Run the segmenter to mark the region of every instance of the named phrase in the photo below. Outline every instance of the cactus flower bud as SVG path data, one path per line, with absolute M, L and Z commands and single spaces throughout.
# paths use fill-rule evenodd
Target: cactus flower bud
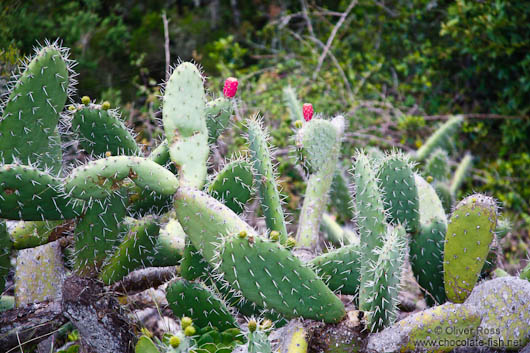
M 256 331 L 257 327 L 257 322 L 254 320 L 250 320 L 248 323 L 248 329 L 251 333 L 252 332 Z
M 81 100 L 81 101 L 84 105 L 88 105 L 90 102 L 90 97 L 88 96 L 83 96 Z
M 105 100 L 102 104 L 102 109 L 105 110 L 111 109 L 110 108 L 110 102 L 106 101 Z
M 236 94 L 238 86 L 238 81 L 235 77 L 230 77 L 225 80 L 225 81 L 223 89 L 223 93 L 226 98 L 233 98 Z
M 185 329 L 192 324 L 192 319 L 188 317 L 184 316 L 181 320 L 181 325 L 182 329 Z
M 176 348 L 180 345 L 180 338 L 177 336 L 173 336 L 175 335 L 171 336 L 170 340 L 169 341 L 169 345 L 170 343 L 171 347 Z
M 305 120 L 307 122 L 311 120 L 313 116 L 314 111 L 313 107 L 311 103 L 304 103 L 303 106 L 303 116 Z
M 196 330 L 193 326 L 189 326 L 185 328 L 184 333 L 187 336 L 192 336 L 196 334 Z

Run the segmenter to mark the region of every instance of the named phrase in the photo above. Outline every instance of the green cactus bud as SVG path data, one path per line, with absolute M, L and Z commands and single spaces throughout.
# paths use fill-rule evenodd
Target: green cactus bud
M 269 238 L 273 241 L 279 241 L 280 237 L 280 233 L 276 231 L 271 231 L 269 235 Z
M 289 318 L 299 316 L 329 322 L 338 322 L 344 317 L 345 313 L 343 304 L 315 274 L 312 270 L 302 264 L 300 260 L 276 242 L 271 242 L 258 237 L 248 237 L 244 239 L 237 237 L 226 237 L 216 257 L 218 261 L 217 270 L 227 282 L 245 298 L 261 306 L 278 312 Z
M 172 335 L 169 340 L 169 345 L 170 343 L 171 347 L 176 348 L 180 345 L 180 339 L 178 336 Z
M 301 129 L 303 126 L 303 122 L 300 120 L 296 120 L 295 122 L 295 126 L 297 129 Z
M 237 327 L 236 321 L 224 303 L 214 292 L 207 288 L 204 284 L 189 282 L 185 280 L 175 280 L 169 284 L 166 290 L 166 295 L 170 308 L 176 316 L 180 316 L 184 315 L 192 319 L 194 324 L 200 328 L 211 326 L 216 328 L 222 331 L 230 328 Z M 185 332 L 192 326 L 180 321 Z M 190 336 L 194 334 L 187 335 Z
M 196 329 L 192 326 L 188 326 L 184 331 L 185 336 L 194 336 L 196 333 Z
M 184 316 L 181 319 L 181 327 L 182 329 L 186 329 L 187 327 L 192 325 L 192 319 L 190 317 Z
M 91 100 L 89 96 L 83 96 L 81 100 L 82 104 L 86 105 L 87 107 L 90 104 Z
M 111 105 L 110 102 L 106 101 L 104 101 L 101 106 L 101 107 L 103 110 L 107 110 L 110 109 Z
M 462 302 L 467 298 L 477 281 L 493 240 L 497 217 L 497 207 L 493 198 L 478 194 L 467 197 L 457 205 L 450 219 L 445 240 L 444 255 L 444 275 L 445 289 L 448 299 L 454 302 Z
M 163 123 L 170 154 L 172 161 L 179 167 L 179 177 L 181 182 L 200 189 L 206 180 L 207 168 L 206 164 L 209 152 L 208 143 L 208 132 L 206 120 L 206 106 L 202 75 L 193 63 L 185 62 L 177 66 L 167 82 L 163 102 Z
M 253 319 L 248 322 L 248 328 L 249 332 L 255 332 L 257 328 L 257 324 L 255 320 L 254 321 Z

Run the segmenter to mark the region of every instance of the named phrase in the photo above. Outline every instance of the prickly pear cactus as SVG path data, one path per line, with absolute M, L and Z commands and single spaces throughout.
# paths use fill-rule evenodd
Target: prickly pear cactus
M 297 246 L 304 247 L 315 248 L 319 239 L 318 237 L 321 217 L 328 203 L 328 195 L 337 165 L 340 152 L 341 141 L 344 128 L 344 119 L 341 115 L 331 121 L 327 121 L 322 119 L 313 119 L 304 124 L 303 128 L 299 130 L 299 138 L 302 147 L 306 152 L 307 159 L 310 169 L 314 171 L 310 176 L 307 182 L 306 192 L 299 220 L 299 226 L 296 239 L 297 241 Z
M 449 140 L 457 131 L 464 119 L 460 116 L 454 116 L 446 122 L 439 127 L 420 148 L 415 154 L 414 158 L 419 161 L 425 160 L 436 149 L 445 145 Z
M 244 210 L 245 205 L 249 200 L 253 194 L 254 172 L 249 161 L 243 158 L 239 158 L 227 163 L 224 167 L 214 178 L 208 187 L 208 192 L 217 199 L 233 211 L 239 214 Z
M 0 218 L 15 220 L 37 221 L 70 219 L 80 215 L 82 206 L 79 202 L 76 202 L 65 196 L 65 192 L 64 187 L 59 179 L 45 172 L 29 166 L 17 164 L 5 164 L 0 166 Z
M 141 148 L 137 145 L 132 133 L 130 132 L 122 121 L 119 114 L 116 110 L 105 109 L 100 105 L 89 104 L 88 106 L 80 105 L 75 112 L 72 121 L 72 128 L 74 132 L 78 137 L 80 145 L 89 155 L 105 155 L 109 153 L 114 156 L 119 155 L 141 155 Z
M 20 162 L 26 164 L 34 163 L 44 170 L 49 168 L 54 170 L 54 175 L 58 174 L 62 164 L 61 159 L 56 159 L 60 153 L 60 139 L 56 133 L 56 128 L 60 118 L 60 114 L 69 95 L 73 90 L 72 84 L 76 82 L 69 77 L 73 64 L 68 58 L 68 49 L 61 48 L 56 42 L 37 49 L 35 55 L 20 71 L 20 75 L 15 76 L 16 84 L 11 90 L 0 119 L 0 161 L 6 164 Z
M 479 194 L 474 194 L 461 201 L 456 207 L 449 221 L 444 249 L 444 275 L 445 289 L 448 299 L 453 302 L 461 303 L 468 297 L 477 281 L 490 249 L 491 244 L 495 235 L 495 228 L 497 220 L 497 205 L 491 197 Z
M 163 122 L 170 155 L 172 160 L 177 166 L 179 170 L 179 178 L 181 183 L 198 188 L 202 187 L 206 180 L 207 170 L 206 164 L 209 152 L 208 141 L 208 132 L 206 120 L 206 104 L 203 78 L 196 66 L 188 62 L 184 62 L 175 68 L 166 85 L 163 100 Z
M 360 246 L 358 243 L 339 248 L 316 257 L 309 262 L 314 269 L 316 273 L 323 278 L 329 288 L 334 291 L 338 291 L 343 294 L 357 295 L 359 290 L 361 258 L 360 250 Z
M 427 160 L 423 169 L 422 175 L 426 178 L 426 177 L 431 176 L 434 180 L 442 182 L 446 180 L 450 172 L 449 161 L 449 157 L 446 151 L 441 148 L 437 148 L 439 149 L 434 150 L 430 156 Z
M 209 326 L 218 328 L 220 330 L 224 330 L 238 326 L 234 317 L 221 299 L 213 292 L 201 283 L 195 283 L 184 280 L 176 280 L 170 283 L 166 291 L 166 296 L 170 307 L 177 317 L 187 316 L 193 319 L 194 324 L 201 328 Z
M 381 160 L 377 176 L 384 201 L 388 207 L 389 217 L 390 224 L 403 224 L 409 232 L 414 233 L 418 230 L 420 216 L 418 210 L 419 199 L 417 187 L 414 178 L 413 165 L 403 153 L 394 151 Z
M 267 227 L 271 230 L 279 231 L 280 236 L 280 243 L 285 244 L 288 236 L 285 221 L 281 200 L 271 157 L 271 153 L 268 141 L 268 133 L 264 130 L 262 120 L 257 116 L 247 120 L 248 136 L 248 144 L 250 149 L 253 166 L 257 174 L 257 181 L 262 208 L 264 214 Z
M 409 258 L 414 275 L 418 283 L 426 293 L 425 297 L 428 304 L 432 306 L 436 303 L 443 304 L 446 300 L 446 296 L 444 286 L 443 263 L 444 255 L 444 242 L 447 229 L 447 219 L 441 202 L 432 186 L 428 183 L 420 176 L 415 174 L 415 182 L 418 188 L 419 202 L 419 214 L 420 216 L 418 232 L 411 235 L 409 243 Z
M 207 103 L 206 104 L 206 114 L 207 120 L 206 120 L 208 132 L 209 143 L 211 144 L 216 142 L 219 137 L 225 130 L 228 127 L 230 119 L 233 113 L 233 108 L 232 101 L 225 97 L 221 97 Z
M 344 305 L 312 270 L 302 264 L 300 260 L 276 242 L 271 242 L 254 235 L 236 234 L 223 238 L 223 243 L 216 257 L 217 261 L 216 269 L 221 275 L 223 280 L 228 282 L 233 289 L 239 292 L 241 296 L 267 309 L 271 309 L 280 313 L 289 318 L 300 316 L 328 322 L 336 322 L 341 320 L 345 314 Z

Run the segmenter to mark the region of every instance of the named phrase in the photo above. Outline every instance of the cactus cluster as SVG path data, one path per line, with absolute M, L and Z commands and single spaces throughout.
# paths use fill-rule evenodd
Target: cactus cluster
M 17 251 L 15 297 L 17 305 L 54 296 L 53 286 L 68 270 L 112 285 L 137 268 L 180 265 L 180 278 L 173 279 L 166 287 L 166 298 L 175 316 L 183 316 L 182 330 L 157 341 L 145 335 L 138 341 L 136 352 L 182 352 L 216 342 L 209 352 L 229 352 L 233 347 L 230 342 L 246 343 L 249 352 L 271 351 L 266 330 L 256 330 L 256 322 L 250 319 L 246 330 L 237 315 L 269 318 L 278 326 L 298 317 L 331 323 L 341 322 L 347 315 L 346 307 L 337 294 L 350 295 L 363 314 L 363 326 L 371 333 L 390 327 L 397 318 L 398 295 L 407 252 L 415 275 L 430 304 L 471 302 L 460 312 L 457 304 L 446 304 L 421 314 L 418 322 L 402 322 L 412 337 L 422 337 L 433 324 L 462 317 L 462 326 L 488 321 L 498 297 L 486 297 L 490 305 L 482 311 L 474 308 L 476 285 L 495 235 L 497 208 L 494 199 L 478 194 L 463 199 L 448 218 L 437 189 L 420 175 L 414 162 L 427 161 L 422 175 L 442 181 L 448 173 L 446 154 L 438 150 L 461 122 L 461 117 L 448 121 L 412 156 L 395 150 L 384 154 L 360 150 L 352 158 L 351 176 L 345 175 L 341 165 L 341 144 L 346 122 L 342 115 L 329 120 L 316 115 L 311 104 L 300 106 L 292 90 L 285 90 L 296 125 L 296 153 L 308 176 L 295 239 L 289 234 L 271 146 L 262 119 L 255 115 L 246 121 L 248 156 L 235 156 L 217 174 L 208 177 L 210 148 L 228 125 L 239 81 L 231 77 L 225 82 L 224 96 L 208 102 L 202 74 L 194 64 L 185 62 L 175 67 L 165 86 L 162 106 L 165 140 L 148 155 L 108 103 L 96 104 L 87 97 L 77 104 L 71 97 L 74 83 L 68 52 L 54 43 L 41 48 L 23 71 L 7 100 L 0 123 L 0 218 L 22 222 L 11 232 L 0 222 L 0 271 L 2 287 L 10 265 L 9 256 Z M 245 221 L 245 205 L 255 195 L 266 227 L 257 230 Z M 80 154 L 64 160 L 60 142 L 64 133 L 77 140 Z M 342 218 L 352 222 L 353 229 L 343 228 L 327 213 L 329 204 L 344 211 Z M 63 233 L 73 235 L 73 243 L 64 252 L 68 261 L 63 262 L 61 247 L 54 240 Z M 527 333 L 516 317 L 509 316 L 506 322 L 523 334 Z M 321 227 L 334 247 L 322 251 Z M 463 169 L 454 183 L 454 190 L 462 183 Z M 50 266 L 36 276 L 36 266 Z M 516 284 L 509 290 L 517 295 L 521 289 Z M 63 109 L 68 97 L 73 101 L 67 110 Z M 310 259 L 298 255 L 309 249 Z M 246 338 L 238 335 L 248 329 Z

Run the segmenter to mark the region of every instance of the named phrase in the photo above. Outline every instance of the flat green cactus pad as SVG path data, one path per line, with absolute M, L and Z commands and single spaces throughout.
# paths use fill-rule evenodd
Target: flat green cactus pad
M 62 110 L 67 99 L 69 87 L 69 79 L 67 51 L 54 43 L 38 50 L 36 54 L 26 67 L 13 90 L 11 91 L 0 121 L 0 161 L 7 164 L 19 161 L 24 164 L 37 163 L 41 167 L 57 167 L 57 161 L 53 159 L 59 149 L 61 139 L 53 138 L 59 119 L 59 114 Z
M 490 249 L 494 237 L 497 215 L 497 207 L 493 198 L 478 194 L 467 197 L 457 205 L 449 221 L 444 249 L 444 275 L 445 289 L 448 299 L 454 302 L 463 302 L 471 292 L 479 276 Z
M 141 155 L 141 150 L 134 138 L 121 119 L 118 113 L 114 110 L 104 110 L 99 106 L 91 105 L 87 107 L 83 106 L 75 112 L 72 122 L 72 127 L 74 131 L 78 136 L 80 145 L 86 152 L 92 155 L 105 155 L 108 151 L 112 155 Z
M 237 159 L 226 164 L 224 168 L 219 172 L 208 187 L 208 192 L 214 197 L 219 200 L 233 211 L 239 214 L 244 210 L 245 205 L 251 197 L 253 192 L 254 176 L 254 172 L 250 163 L 250 162 L 244 159 Z
M 175 315 L 178 317 L 186 316 L 192 318 L 193 324 L 200 328 L 211 326 L 216 328 L 222 331 L 228 329 L 238 327 L 234 317 L 221 299 L 203 284 L 190 282 L 185 280 L 177 279 L 169 284 L 166 290 L 166 297 L 170 307 Z
M 343 294 L 357 295 L 359 290 L 360 276 L 360 259 L 359 244 L 352 244 L 329 252 L 316 257 L 309 263 L 315 268 L 315 272 L 321 276 L 331 290 L 339 291 Z
M 74 218 L 80 214 L 82 206 L 81 204 L 65 196 L 64 190 L 60 180 L 52 176 L 47 173 L 36 169 L 30 166 L 15 164 L 0 165 L 0 218 L 15 220 L 37 221 L 48 220 L 58 220 Z
M 196 66 L 188 62 L 184 62 L 176 67 L 166 85 L 163 101 L 163 122 L 170 155 L 172 160 L 178 167 L 180 180 L 185 184 L 199 188 L 203 185 L 206 179 L 207 171 L 206 164 L 209 152 L 208 143 L 208 131 L 206 121 L 206 105 L 203 78 Z
M 124 179 L 128 178 L 141 188 L 153 191 L 161 195 L 171 195 L 175 193 L 179 185 L 178 180 L 171 172 L 158 164 L 148 159 L 140 157 L 124 156 L 114 156 L 88 162 L 87 164 L 75 168 L 66 180 L 66 189 L 71 196 L 82 199 L 104 198 L 112 194 L 113 191 L 121 187 Z
M 215 143 L 219 137 L 228 126 L 231 117 L 233 113 L 233 108 L 231 100 L 224 97 L 220 97 L 206 104 L 206 120 L 208 132 L 209 143 Z
M 245 298 L 267 309 L 273 309 L 288 318 L 300 316 L 327 322 L 336 322 L 341 320 L 345 314 L 344 305 L 316 275 L 288 250 L 284 248 L 276 242 L 271 242 L 258 237 L 233 235 L 226 238 L 217 257 L 219 262 L 216 267 L 226 281 L 236 290 L 240 291 Z

